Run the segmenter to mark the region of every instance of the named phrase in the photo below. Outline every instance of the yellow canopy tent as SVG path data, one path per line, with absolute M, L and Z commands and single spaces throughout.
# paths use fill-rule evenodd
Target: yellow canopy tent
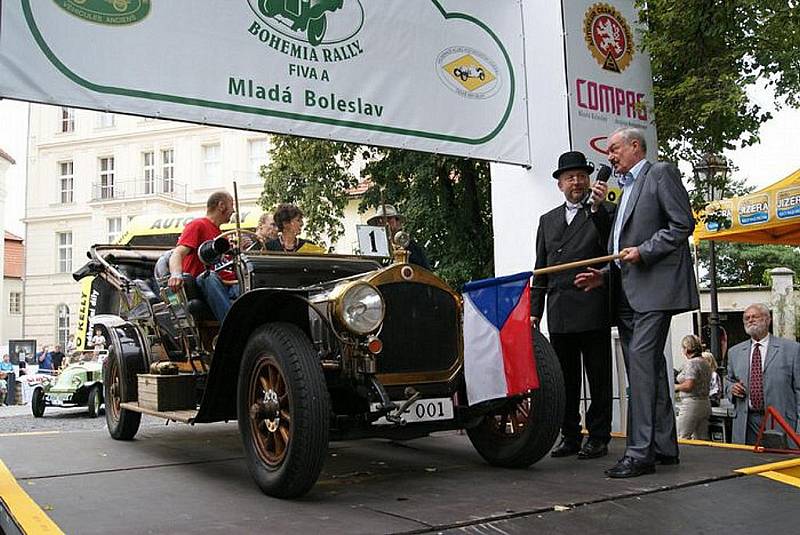
M 716 212 L 724 212 L 731 222 L 731 227 L 719 231 L 717 222 L 709 222 L 697 225 L 694 235 L 695 244 L 703 240 L 726 241 L 765 244 L 800 245 L 800 168 L 787 177 L 767 187 L 745 196 L 723 199 L 710 204 L 707 210 L 711 208 Z

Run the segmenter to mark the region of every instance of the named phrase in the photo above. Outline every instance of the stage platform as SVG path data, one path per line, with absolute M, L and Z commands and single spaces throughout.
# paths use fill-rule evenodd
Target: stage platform
M 786 456 L 696 445 L 681 445 L 681 465 L 658 468 L 656 474 L 625 480 L 610 480 L 602 473 L 623 453 L 624 439 L 613 439 L 609 457 L 586 461 L 546 458 L 527 470 L 496 469 L 484 464 L 463 434 L 450 433 L 403 443 L 374 440 L 332 443 L 321 480 L 306 497 L 290 502 L 263 496 L 247 474 L 236 423 L 195 426 L 177 425 L 143 427 L 133 442 L 117 442 L 101 431 L 0 435 L 0 458 L 11 473 L 0 470 L 1 521 L 10 535 L 20 525 L 19 533 L 120 534 L 161 533 L 487 533 L 604 533 L 637 532 L 664 533 L 795 532 L 800 496 L 800 460 Z M 755 470 L 765 475 L 747 475 L 734 470 L 783 460 L 776 469 Z

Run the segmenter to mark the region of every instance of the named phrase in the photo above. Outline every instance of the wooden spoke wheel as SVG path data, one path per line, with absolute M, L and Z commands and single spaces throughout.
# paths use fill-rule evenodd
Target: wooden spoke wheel
M 309 491 L 319 477 L 327 452 L 329 425 L 329 399 L 322 369 L 310 340 L 297 326 L 285 323 L 263 325 L 251 335 L 243 354 L 239 375 L 237 398 L 238 424 L 242 436 L 249 472 L 264 493 L 281 498 L 297 497 Z

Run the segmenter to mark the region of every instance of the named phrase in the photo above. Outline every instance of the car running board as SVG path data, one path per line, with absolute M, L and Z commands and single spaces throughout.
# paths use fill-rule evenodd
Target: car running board
M 121 408 L 165 419 L 171 421 L 179 422 L 193 425 L 196 417 L 199 411 L 194 409 L 190 410 L 159 411 L 139 406 L 139 402 L 124 402 L 119 404 Z

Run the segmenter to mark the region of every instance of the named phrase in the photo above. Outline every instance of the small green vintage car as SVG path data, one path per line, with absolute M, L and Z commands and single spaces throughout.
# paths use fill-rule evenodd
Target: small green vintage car
M 86 406 L 90 417 L 94 418 L 98 416 L 103 402 L 102 360 L 90 355 L 85 359 L 76 359 L 59 373 L 49 378 L 45 378 L 41 383 L 36 385 L 32 394 L 31 408 L 34 417 L 43 417 L 46 407 L 77 407 Z

